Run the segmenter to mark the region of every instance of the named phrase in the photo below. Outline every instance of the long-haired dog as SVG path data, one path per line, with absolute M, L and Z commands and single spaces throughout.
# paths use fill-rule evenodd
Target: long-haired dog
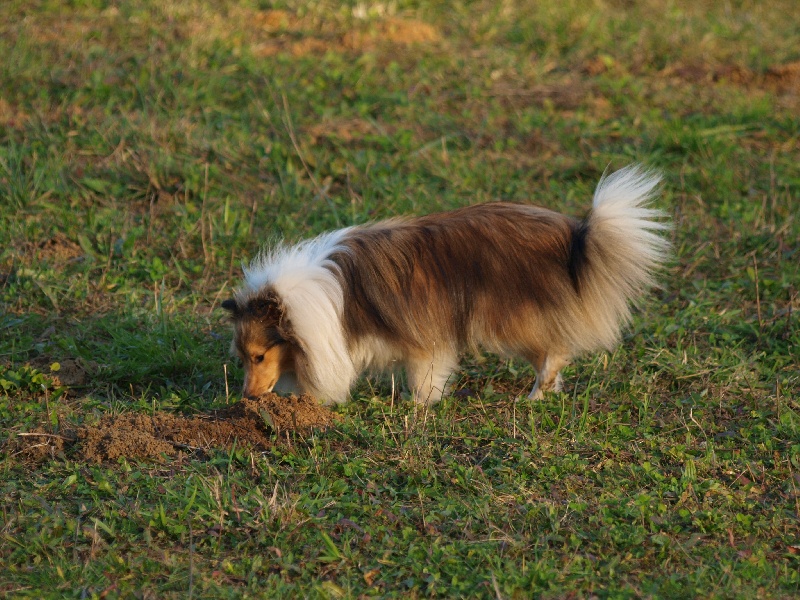
M 440 399 L 463 351 L 481 348 L 501 354 L 525 357 L 537 372 L 532 398 L 560 388 L 560 370 L 576 355 L 616 346 L 622 326 L 631 319 L 630 306 L 653 282 L 653 274 L 668 256 L 669 242 L 659 233 L 668 228 L 661 212 L 649 207 L 660 178 L 634 164 L 599 180 L 590 213 L 582 221 L 541 207 L 500 202 L 478 205 L 416 218 L 399 218 L 332 231 L 292 246 L 282 244 L 258 255 L 244 271 L 244 285 L 221 305 L 230 312 L 235 329 L 233 347 L 245 366 L 244 396 L 255 396 L 274 390 L 310 393 L 325 403 L 343 403 L 361 372 L 404 365 L 410 390 L 417 402 L 432 402 Z

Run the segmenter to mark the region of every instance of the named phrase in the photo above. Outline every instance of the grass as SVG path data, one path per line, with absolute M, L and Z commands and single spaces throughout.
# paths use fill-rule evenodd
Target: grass
M 800 119 L 800 27 L 793 0 L 717 2 L 416 2 L 133 2 L 16 0 L 0 5 L 0 420 L 2 424 L 0 590 L 10 597 L 185 597 L 790 598 L 800 594 L 800 305 Z M 56 435 L 116 411 L 201 411 L 235 398 L 242 374 L 227 355 L 230 334 L 219 304 L 236 284 L 240 263 L 275 236 L 296 240 L 331 228 L 399 214 L 419 214 L 492 199 L 530 201 L 578 215 L 585 211 L 600 173 L 637 160 L 660 169 L 666 178 L 660 205 L 674 217 L 675 259 L 615 353 L 582 358 L 565 372 L 566 391 L 536 404 L 521 398 L 534 380 L 528 365 L 491 356 L 465 359 L 454 396 L 425 412 L 392 397 L 392 381 L 361 381 L 334 430 L 284 441 L 265 454 L 240 448 L 157 462 L 82 463 L 72 448 L 36 463 L 13 450 L 34 429 Z M 79 373 L 68 381 L 68 360 Z

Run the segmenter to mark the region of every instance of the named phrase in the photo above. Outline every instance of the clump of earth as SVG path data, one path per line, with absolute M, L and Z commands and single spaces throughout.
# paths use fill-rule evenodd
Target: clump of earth
M 229 449 L 234 446 L 248 446 L 255 450 L 264 450 L 274 445 L 282 433 L 292 431 L 303 434 L 315 429 L 323 429 L 332 425 L 338 417 L 309 395 L 283 397 L 270 393 L 255 399 L 245 399 L 221 410 L 199 415 L 190 416 L 161 412 L 152 414 L 132 413 L 104 416 L 96 425 L 86 425 L 75 431 L 65 431 L 61 436 L 39 431 L 24 434 L 16 439 L 16 451 L 30 459 L 39 461 L 60 454 L 69 445 L 75 445 L 75 458 L 89 462 L 114 461 L 121 457 L 132 459 L 159 458 L 164 455 L 171 456 L 183 452 Z

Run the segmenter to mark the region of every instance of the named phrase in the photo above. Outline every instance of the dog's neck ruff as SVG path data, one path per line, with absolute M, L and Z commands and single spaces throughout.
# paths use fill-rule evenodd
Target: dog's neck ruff
M 341 284 L 336 275 L 337 268 L 330 258 L 335 253 L 347 250 L 341 243 L 351 229 L 347 228 L 323 234 L 292 246 L 281 243 L 270 249 L 266 249 L 256 256 L 248 267 L 244 267 L 245 294 L 252 295 L 269 286 L 278 295 L 285 309 L 285 314 L 305 356 L 299 359 L 297 376 L 308 393 L 337 402 L 345 401 L 351 385 L 358 375 L 347 347 L 342 322 L 344 296 Z

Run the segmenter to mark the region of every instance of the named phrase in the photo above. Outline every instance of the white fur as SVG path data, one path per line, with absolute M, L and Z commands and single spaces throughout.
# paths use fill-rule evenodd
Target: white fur
M 590 312 L 582 315 L 582 324 L 573 334 L 574 351 L 593 351 L 599 348 L 612 349 L 619 341 L 621 325 L 628 323 L 631 318 L 630 302 L 640 296 L 648 287 L 655 285 L 654 274 L 667 258 L 670 246 L 669 241 L 656 233 L 670 228 L 670 224 L 653 219 L 664 219 L 665 213 L 647 206 L 652 202 L 660 182 L 660 176 L 637 165 L 631 165 L 602 178 L 595 191 L 592 211 L 588 218 L 587 251 L 590 257 L 588 284 L 582 292 L 582 307 L 590 307 Z
M 606 232 L 614 230 L 626 238 L 630 250 L 649 265 L 662 263 L 667 256 L 669 244 L 664 238 L 652 231 L 663 231 L 671 228 L 666 222 L 657 220 L 666 218 L 665 213 L 656 209 L 647 208 L 656 194 L 661 179 L 660 175 L 644 169 L 639 165 L 630 165 L 607 176 L 603 176 L 598 184 L 594 195 L 590 226 L 603 227 Z
M 349 390 L 359 373 L 349 354 L 342 329 L 343 299 L 342 289 L 331 270 L 329 258 L 335 251 L 344 249 L 338 244 L 350 229 L 343 229 L 327 233 L 293 246 L 279 245 L 258 255 L 244 271 L 246 284 L 253 293 L 268 285 L 274 289 L 283 301 L 287 316 L 305 354 L 305 362 L 301 378 L 306 387 L 303 391 L 330 401 L 340 403 L 346 401 Z

